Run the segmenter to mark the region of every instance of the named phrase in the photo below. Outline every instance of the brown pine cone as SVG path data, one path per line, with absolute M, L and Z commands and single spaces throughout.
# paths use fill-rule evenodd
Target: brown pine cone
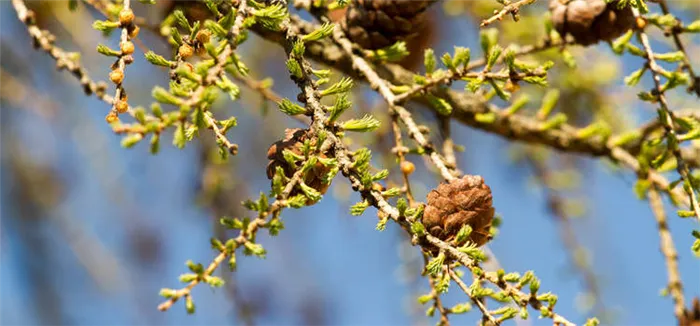
M 691 308 L 685 310 L 683 316 L 679 320 L 679 326 L 700 326 L 700 299 L 696 296 L 693 300 Z
M 406 44 L 409 54 L 398 63 L 403 67 L 410 70 L 418 69 L 423 62 L 424 56 L 424 50 L 433 45 L 439 32 L 437 21 L 437 15 L 432 11 L 426 11 L 424 15 L 423 22 L 421 26 L 420 32 L 417 36 L 406 39 Z M 329 12 L 329 17 L 332 21 L 342 25 L 347 12 L 347 7 Z
M 446 241 L 452 241 L 464 224 L 471 225 L 472 231 L 469 240 L 480 246 L 486 243 L 489 239 L 489 232 L 494 213 L 491 190 L 485 183 L 481 176 L 466 175 L 459 179 L 441 184 L 427 195 L 427 204 L 423 216 L 423 223 L 430 234 Z
M 602 40 L 608 41 L 621 35 L 634 26 L 635 20 L 632 10 L 630 6 L 620 9 L 616 1 L 611 2 L 606 4 L 606 0 L 550 0 L 549 9 L 551 13 L 555 29 L 564 37 L 568 34 L 572 36 L 578 44 L 584 45 L 588 45 L 596 43 Z
M 290 166 L 284 158 L 283 151 L 286 149 L 298 155 L 302 155 L 302 147 L 304 142 L 308 139 L 308 130 L 295 128 L 297 129 L 285 129 L 285 138 L 274 143 L 268 149 L 267 157 L 269 160 L 266 171 L 268 179 L 272 179 L 278 166 L 282 168 L 286 177 L 291 178 L 297 170 L 302 166 L 298 162 L 296 167 Z M 323 182 L 323 177 L 331 170 L 319 162 L 306 174 L 303 181 L 308 186 L 324 194 L 330 185 Z M 303 193 L 299 187 L 295 187 L 289 196 L 294 196 Z M 316 202 L 308 200 L 307 206 Z M 311 146 L 315 146 L 315 139 L 311 141 Z M 326 154 L 322 154 L 321 157 L 326 158 Z
M 353 0 L 346 10 L 345 18 L 341 22 L 342 27 L 351 40 L 366 49 L 377 49 L 389 46 L 400 40 L 406 40 L 420 33 L 426 20 L 425 9 L 438 0 Z

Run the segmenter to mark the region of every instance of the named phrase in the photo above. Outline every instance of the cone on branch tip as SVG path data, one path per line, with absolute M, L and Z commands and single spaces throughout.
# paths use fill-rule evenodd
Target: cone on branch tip
M 309 137 L 308 130 L 296 128 L 294 129 L 285 129 L 285 138 L 274 143 L 270 146 L 267 153 L 268 163 L 266 171 L 268 179 L 273 179 L 277 167 L 281 167 L 286 177 L 291 178 L 294 174 L 302 165 L 301 161 L 296 162 L 295 166 L 291 166 L 284 158 L 284 150 L 288 150 L 299 156 L 303 156 L 302 147 L 305 141 L 310 139 L 310 145 L 314 149 L 316 140 Z M 306 174 L 303 180 L 305 184 L 322 194 L 326 192 L 330 184 L 323 181 L 325 175 L 330 172 L 330 168 L 318 162 Z M 290 197 L 304 193 L 297 185 L 290 194 Z M 321 153 L 320 158 L 333 157 L 332 153 Z M 311 205 L 316 202 L 309 199 L 306 204 Z
M 608 3 L 604 0 L 550 0 L 549 9 L 555 29 L 564 37 L 571 35 L 577 44 L 588 45 L 594 44 L 600 41 L 609 41 L 623 34 L 633 27 L 635 23 L 635 18 L 633 14 L 631 6 L 628 5 L 623 8 L 619 8 L 619 3 L 615 0 Z
M 480 246 L 490 240 L 490 229 L 495 210 L 492 205 L 492 194 L 489 186 L 484 183 L 484 179 L 480 176 L 465 175 L 461 178 L 440 185 L 429 193 L 427 197 L 427 204 L 422 219 L 424 226 L 430 234 L 444 241 L 452 241 L 464 225 L 469 225 L 472 230 L 468 240 Z

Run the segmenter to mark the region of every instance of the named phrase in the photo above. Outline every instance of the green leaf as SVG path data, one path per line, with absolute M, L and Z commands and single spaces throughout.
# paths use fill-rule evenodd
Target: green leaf
M 254 11 L 253 12 L 254 17 L 266 28 L 273 30 L 279 30 L 283 21 L 288 15 L 287 8 L 280 3 L 274 5 L 265 7 Z
M 121 56 L 121 51 L 114 50 L 103 44 L 98 44 L 97 48 L 97 52 L 98 52 L 103 55 L 108 56 L 112 56 L 117 57 Z
M 326 89 L 325 89 L 320 92 L 321 96 L 325 96 L 335 94 L 348 92 L 352 87 L 353 85 L 353 81 L 351 78 L 345 77 L 335 84 Z
M 692 33 L 699 33 L 700 31 L 700 20 L 696 20 L 686 26 L 685 25 L 684 31 Z
M 157 101 L 162 103 L 174 105 L 179 106 L 182 101 L 182 100 L 173 95 L 161 87 L 157 86 L 153 89 L 152 94 L 153 98 Z
M 658 60 L 669 62 L 677 62 L 682 61 L 685 57 L 684 53 L 681 51 L 675 51 L 677 52 L 664 53 L 662 54 L 656 53 L 654 57 Z
M 184 123 L 180 123 L 176 128 L 173 139 L 173 145 L 180 149 L 184 148 L 184 147 L 186 143 L 186 137 L 185 132 Z
M 296 104 L 287 99 L 283 99 L 282 101 L 278 103 L 279 110 L 286 114 L 292 116 L 301 114 L 305 114 L 307 112 L 306 108 Z
M 488 58 L 490 54 L 492 47 L 496 45 L 498 41 L 499 31 L 495 28 L 488 28 L 480 32 L 480 44 L 484 55 Z
M 260 244 L 249 242 L 248 241 L 244 243 L 244 246 L 247 252 L 250 254 L 257 256 L 261 258 L 265 258 L 266 252 L 266 250 Z
M 645 67 L 644 67 L 640 69 L 633 72 L 624 79 L 624 81 L 627 85 L 632 86 L 636 86 L 641 79 L 641 78 L 647 70 L 649 68 Z
M 456 243 L 460 244 L 465 242 L 468 239 L 472 232 L 472 228 L 469 224 L 464 224 L 460 229 L 457 234 L 455 238 Z
M 693 211 L 682 210 L 678 210 L 677 213 L 678 216 L 682 218 L 687 218 L 696 217 L 695 212 Z
M 629 31 L 622 36 L 618 38 L 612 43 L 612 47 L 613 51 L 617 54 L 621 54 L 625 51 L 626 46 L 629 42 L 634 34 L 634 30 L 630 29 Z
M 415 235 L 419 237 L 421 237 L 426 234 L 426 231 L 424 225 L 420 222 L 416 221 L 418 222 L 413 222 L 411 225 L 411 232 Z
M 174 10 L 172 14 L 174 18 L 176 23 L 181 27 L 189 31 L 191 31 L 192 28 L 189 23 L 186 17 L 182 11 L 178 9 L 179 10 Z
M 598 319 L 594 317 L 589 319 L 585 322 L 584 326 L 598 326 L 600 323 Z
M 540 126 L 540 130 L 545 131 L 558 128 L 567 122 L 568 118 L 564 113 L 558 113 L 546 121 Z
M 456 47 L 455 48 L 454 66 L 460 66 L 464 68 L 465 68 L 469 65 L 470 59 L 470 48 Z
M 225 39 L 228 35 L 228 31 L 222 26 L 218 23 L 211 20 L 206 20 L 204 24 L 205 28 L 209 30 L 215 35 L 221 39 Z
M 330 113 L 329 122 L 335 122 L 346 110 L 352 106 L 352 103 L 348 99 L 347 94 L 342 94 L 337 97 L 334 106 L 329 109 Z
M 526 94 L 524 94 L 514 100 L 510 107 L 505 110 L 506 111 L 506 115 L 510 116 L 515 114 L 529 102 L 529 96 Z
M 447 101 L 443 99 L 430 94 L 429 95 L 428 93 L 427 98 L 430 104 L 436 111 L 437 112 L 442 115 L 450 115 L 452 111 L 452 107 Z
M 427 74 L 431 74 L 434 72 L 437 65 L 437 61 L 435 57 L 433 49 L 428 48 L 424 52 L 424 63 L 426 71 Z
M 138 133 L 136 134 L 131 134 L 126 137 L 123 138 L 121 142 L 121 146 L 125 148 L 130 148 L 132 147 L 143 139 L 143 134 Z
M 152 64 L 165 67 L 172 67 L 175 63 L 166 59 L 163 57 L 157 54 L 152 51 L 149 51 L 145 53 L 145 58 Z
M 286 61 L 286 65 L 288 70 L 292 75 L 293 76 L 299 79 L 303 78 L 303 73 L 301 65 L 294 59 L 291 58 Z
M 419 296 L 417 300 L 419 304 L 424 304 L 428 302 L 433 299 L 434 296 L 431 294 L 425 294 L 427 295 L 423 295 Z
M 544 96 L 542 100 L 542 104 L 536 116 L 540 119 L 546 119 L 550 114 L 556 105 L 560 97 L 560 92 L 556 89 L 550 89 Z
M 365 210 L 369 207 L 369 203 L 367 201 L 363 201 L 355 204 L 350 208 L 350 214 L 354 216 L 358 216 L 363 214 Z
M 184 274 L 180 275 L 179 280 L 182 283 L 189 283 L 193 281 L 198 279 L 199 276 L 196 274 L 190 273 L 186 273 L 188 274 Z
M 103 21 L 97 20 L 93 23 L 92 28 L 94 29 L 102 32 L 107 33 L 111 32 L 113 29 L 118 28 L 120 27 L 120 23 L 115 21 L 116 22 L 110 21 Z
M 372 131 L 376 129 L 380 126 L 380 122 L 375 118 L 370 115 L 366 115 L 360 119 L 355 119 L 349 120 L 341 124 L 341 129 L 348 131 L 363 132 Z
M 445 254 L 442 252 L 440 252 L 437 257 L 433 258 L 426 266 L 426 270 L 430 275 L 434 276 L 438 274 L 441 270 L 445 260 Z
M 369 57 L 380 61 L 393 62 L 397 62 L 401 60 L 411 53 L 407 50 L 406 43 L 403 41 L 398 41 L 392 45 L 384 48 L 369 52 Z
M 496 45 L 495 46 L 494 45 L 489 53 L 487 60 L 487 64 L 486 68 L 487 70 L 491 70 L 499 58 L 502 53 L 503 49 L 500 46 Z
M 460 303 L 450 308 L 450 312 L 454 314 L 462 314 L 470 311 L 472 307 L 469 303 Z
M 313 41 L 317 41 L 326 37 L 332 34 L 334 27 L 335 29 L 335 24 L 326 22 L 321 27 L 314 31 L 306 35 L 302 36 L 302 41 L 307 42 Z

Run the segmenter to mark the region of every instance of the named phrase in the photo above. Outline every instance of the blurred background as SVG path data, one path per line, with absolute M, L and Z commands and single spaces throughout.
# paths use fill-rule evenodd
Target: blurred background
M 268 252 L 266 259 L 240 256 L 235 274 L 222 267 L 218 273 L 228 284 L 216 291 L 203 284 L 193 291 L 197 314 L 187 315 L 181 301 L 167 312 L 157 311 L 161 287 L 179 288 L 178 275 L 187 272 L 186 260 L 208 264 L 215 255 L 208 238 L 231 235 L 217 225 L 219 216 L 249 216 L 239 202 L 270 190 L 265 170 L 267 146 L 284 136 L 284 127 L 304 127 L 276 110 L 276 106 L 242 85 L 241 101 L 232 102 L 222 95 L 214 112 L 221 118 L 234 114 L 240 123 L 228 133 L 241 153 L 225 162 L 218 159 L 214 140 L 206 133 L 180 151 L 164 140 L 159 155 L 150 155 L 147 141 L 125 150 L 104 119 L 109 105 L 83 93 L 76 79 L 67 72 L 55 70 L 55 62 L 44 52 L 37 51 L 9 1 L 0 1 L 0 135 L 1 139 L 0 322 L 4 325 L 230 324 L 293 325 L 432 325 L 438 318 L 428 318 L 415 298 L 429 291 L 427 279 L 420 277 L 423 261 L 418 249 L 410 247 L 403 231 L 390 223 L 384 232 L 376 231 L 375 209 L 359 217 L 350 216 L 348 208 L 360 198 L 339 176 L 319 204 L 299 210 L 284 210 L 285 228 L 276 238 L 264 233 L 259 239 Z M 671 299 L 660 294 L 668 281 L 655 223 L 647 202 L 637 199 L 632 189 L 636 176 L 605 161 L 519 144 L 452 122 L 453 140 L 464 150 L 457 155 L 458 167 L 467 173 L 482 175 L 493 191 L 494 205 L 503 222 L 489 246 L 506 272 L 534 270 L 542 282 L 541 289 L 559 295 L 556 311 L 578 324 L 595 315 L 607 325 L 675 325 Z M 651 85 L 648 76 L 635 88 L 623 86 L 622 78 L 640 67 L 641 61 L 630 56 L 616 57 L 605 43 L 587 48 L 571 48 L 579 68 L 566 68 L 555 49 L 536 55 L 535 60 L 555 59 L 549 85 L 562 90 L 558 110 L 570 115 L 572 123 L 581 126 L 602 118 L 617 131 L 624 131 L 655 117 L 655 107 L 636 100 L 636 93 Z M 65 1 L 29 1 L 27 6 L 36 11 L 39 26 L 54 33 L 61 48 L 82 53 L 80 61 L 94 80 L 106 80 L 112 60 L 95 53 L 98 42 L 118 49 L 117 32 L 107 37 L 89 27 L 102 14 L 82 2 L 73 13 Z M 470 47 L 475 58 L 479 52 L 478 23 L 500 5 L 494 0 L 445 1 L 431 9 L 431 26 L 421 37 L 440 55 L 456 46 Z M 167 57 L 169 46 L 155 33 L 143 27 L 133 64 L 127 67 L 125 86 L 130 102 L 148 106 L 153 85 L 167 86 L 168 73 L 143 60 L 144 46 Z M 256 80 L 274 78 L 273 91 L 294 99 L 298 91 L 287 78 L 282 49 L 253 35 L 239 50 Z M 690 251 L 695 220 L 678 218 L 669 210 L 670 227 L 680 256 L 680 270 L 687 300 L 700 294 L 700 261 Z M 500 45 L 525 44 L 543 39 L 546 0 L 525 8 L 519 23 L 507 19 L 494 25 L 501 30 Z M 374 152 L 374 165 L 391 169 L 390 181 L 401 182 L 394 158 L 387 153 L 392 144 L 390 124 L 386 123 L 376 134 L 352 135 L 357 146 L 368 145 Z M 386 108 L 364 84 L 356 88 L 353 116 L 371 112 L 387 123 Z M 418 169 L 412 178 L 414 194 L 420 201 L 439 181 L 418 156 L 411 157 Z M 671 1 L 672 11 L 688 22 L 700 18 L 699 1 Z M 167 2 L 149 7 L 136 3 L 134 11 L 155 24 L 163 17 Z M 697 99 L 677 90 L 671 101 L 672 108 L 698 108 Z M 454 284 L 443 300 L 447 306 L 469 300 Z M 476 324 L 481 314 L 474 312 L 450 317 L 454 324 Z M 418 121 L 436 130 L 436 117 L 417 109 Z M 689 54 L 700 53 L 700 37 L 685 37 Z M 545 89 L 524 86 L 520 93 L 528 93 L 536 105 Z M 653 46 L 671 51 L 671 44 L 655 31 Z M 525 325 L 551 324 L 532 313 Z M 700 69 L 700 55 L 690 59 Z

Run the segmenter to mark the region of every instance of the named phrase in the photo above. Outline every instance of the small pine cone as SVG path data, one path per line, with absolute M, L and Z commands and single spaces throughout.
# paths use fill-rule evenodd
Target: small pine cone
M 692 305 L 689 309 L 685 309 L 684 313 L 679 320 L 679 326 L 700 326 L 700 300 L 698 297 L 694 297 L 692 303 Z
M 486 243 L 489 239 L 489 232 L 494 213 L 494 209 L 492 205 L 492 194 L 490 188 L 485 183 L 481 176 L 466 175 L 460 179 L 441 184 L 427 195 L 427 204 L 423 216 L 423 223 L 430 234 L 446 241 L 451 241 L 465 224 L 471 226 L 472 230 L 469 240 L 480 246 Z
M 377 49 L 389 46 L 400 40 L 406 40 L 422 32 L 422 27 L 426 20 L 425 10 L 437 0 L 352 0 L 348 7 L 345 17 L 341 22 L 342 27 L 351 40 L 366 49 Z
M 282 168 L 286 177 L 291 178 L 298 169 L 302 166 L 298 162 L 296 167 L 291 167 L 284 158 L 283 151 L 286 149 L 298 155 L 302 155 L 302 148 L 303 144 L 308 138 L 308 129 L 285 129 L 285 138 L 274 143 L 268 149 L 267 157 L 269 160 L 266 171 L 268 179 L 272 179 L 278 166 Z M 304 181 L 306 185 L 324 194 L 330 185 L 323 182 L 323 177 L 331 170 L 319 162 L 306 174 Z M 303 193 L 299 187 L 295 187 L 289 196 L 294 196 Z M 315 140 L 311 140 L 311 146 L 315 146 Z M 315 202 L 308 200 L 307 205 L 313 204 Z M 322 154 L 321 157 L 326 158 L 326 154 Z
M 608 41 L 621 35 L 634 26 L 635 20 L 632 10 L 630 6 L 620 9 L 616 1 L 606 3 L 606 0 L 550 0 L 549 9 L 551 13 L 555 29 L 564 37 L 569 33 L 579 45 L 590 45 L 598 42 L 602 40 Z

